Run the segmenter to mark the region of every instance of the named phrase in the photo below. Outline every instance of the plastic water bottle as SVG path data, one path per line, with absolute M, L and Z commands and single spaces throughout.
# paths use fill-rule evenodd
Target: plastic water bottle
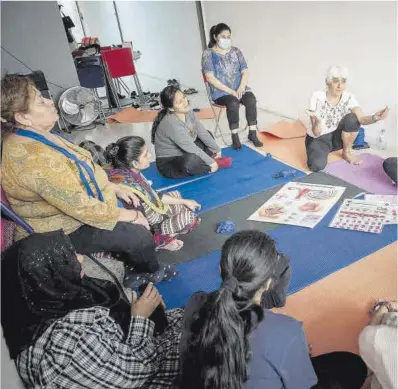
M 378 146 L 380 150 L 385 150 L 387 148 L 386 131 L 387 130 L 383 129 L 380 132 L 380 133 L 378 141 Z

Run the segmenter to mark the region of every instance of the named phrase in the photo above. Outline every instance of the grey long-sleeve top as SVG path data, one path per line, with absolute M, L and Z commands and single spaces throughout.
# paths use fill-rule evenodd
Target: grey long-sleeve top
M 202 159 L 206 164 L 210 165 L 215 161 L 194 143 L 198 137 L 213 153 L 217 153 L 221 150 L 210 134 L 196 117 L 192 110 L 187 113 L 185 123 L 178 118 L 175 114 L 167 114 L 160 123 L 156 132 L 154 145 L 155 145 L 156 158 L 167 158 L 181 156 L 188 152 L 196 155 Z

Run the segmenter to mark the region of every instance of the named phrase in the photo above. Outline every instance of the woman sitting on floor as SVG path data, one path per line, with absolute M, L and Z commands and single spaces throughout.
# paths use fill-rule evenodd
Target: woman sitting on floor
M 152 142 L 155 146 L 156 164 L 159 171 L 163 176 L 170 178 L 181 178 L 217 172 L 218 168 L 229 167 L 231 164 L 231 158 L 220 158 L 220 149 L 210 132 L 205 129 L 202 124 L 196 117 L 193 111 L 189 110 L 189 103 L 186 96 L 181 90 L 171 84 L 164 89 L 160 95 L 162 109 L 158 114 L 152 128 Z
M 232 147 L 237 150 L 241 148 L 241 145 L 238 133 L 239 127 L 239 113 L 240 103 L 246 107 L 246 118 L 249 129 L 249 134 L 248 138 L 257 147 L 264 146 L 257 136 L 257 115 L 256 100 L 255 96 L 247 86 L 248 80 L 248 67 L 246 62 L 242 53 L 238 48 L 231 46 L 231 30 L 229 26 L 223 23 L 219 23 L 210 29 L 210 40 L 208 45 L 208 49 L 204 51 L 202 58 L 202 72 L 206 80 L 210 85 L 211 98 L 217 105 L 226 106 L 228 123 L 232 134 Z
M 362 162 L 352 155 L 352 146 L 361 125 L 367 125 L 375 123 L 386 118 L 388 114 L 387 107 L 370 116 L 365 116 L 355 98 L 351 93 L 345 92 L 346 82 L 348 73 L 346 68 L 333 66 L 329 68 L 326 77 L 326 91 L 319 91 L 314 93 L 310 102 L 310 108 L 307 112 L 311 119 L 311 123 L 307 130 L 307 134 L 305 142 L 307 153 L 307 164 L 309 169 L 316 172 L 324 169 L 327 163 L 328 154 L 333 151 L 343 149 L 343 158 L 352 164 L 359 164 Z
M 359 356 L 353 354 L 340 352 L 310 358 L 309 349 L 301 323 L 288 316 L 274 313 L 268 309 L 284 306 L 290 274 L 289 260 L 277 252 L 274 242 L 265 234 L 257 231 L 242 231 L 235 234 L 226 241 L 222 248 L 220 267 L 222 282 L 220 289 L 210 293 L 199 292 L 193 295 L 185 308 L 182 338 L 180 344 L 181 360 L 180 389 L 239 389 L 243 388 L 258 389 L 298 389 L 319 388 L 360 389 L 366 377 L 367 371 L 366 366 Z
M 106 155 L 107 159 L 111 164 L 113 169 L 106 169 L 110 181 L 117 184 L 126 185 L 140 198 L 144 214 L 155 236 L 155 243 L 158 249 L 162 248 L 173 251 L 179 250 L 183 246 L 183 242 L 175 238 L 176 235 L 188 233 L 193 230 L 200 220 L 194 213 L 195 209 L 200 209 L 200 205 L 195 201 L 181 198 L 181 194 L 176 190 L 163 195 L 152 189 L 151 184 L 146 180 L 141 171 L 149 167 L 151 156 L 143 138 L 136 136 L 130 136 L 119 139 L 116 143 L 110 144 L 106 149 Z
M 153 237 L 149 230 L 148 222 L 140 211 L 123 209 L 117 207 L 117 198 L 138 205 L 139 201 L 135 194 L 109 181 L 103 169 L 93 162 L 90 153 L 51 131 L 58 118 L 57 111 L 52 101 L 44 98 L 27 77 L 11 75 L 3 79 L 1 85 L 1 108 L 2 130 L 6 129 L 8 133 L 3 135 L 2 170 L 2 185 L 12 209 L 32 227 L 35 232 L 42 233 L 62 229 L 68 234 L 78 252 L 85 254 L 100 252 L 112 252 L 129 266 L 129 274 L 147 274 L 149 281 L 159 282 L 164 276 L 169 279 L 169 272 L 156 260 Z M 15 238 L 19 240 L 28 234 L 22 227 L 17 226 Z
M 172 387 L 179 370 L 179 357 L 178 346 L 181 332 L 182 310 L 166 311 L 167 325 L 163 332 L 156 335 L 152 313 L 163 301 L 156 288 L 150 283 L 139 299 L 134 292 L 131 303 L 117 285 L 111 282 L 88 277 L 83 274 L 81 264 L 84 257 L 76 253 L 71 241 L 61 230 L 49 233 L 32 235 L 19 241 L 2 255 L 1 268 L 1 322 L 7 346 L 26 388 L 56 388 L 119 389 Z
M 395 184 L 397 184 L 397 162 L 398 158 L 396 157 L 389 157 L 383 161 L 383 170 L 392 181 Z

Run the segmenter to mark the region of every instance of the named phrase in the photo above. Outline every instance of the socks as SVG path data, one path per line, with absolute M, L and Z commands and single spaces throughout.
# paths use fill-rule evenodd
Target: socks
M 232 158 L 230 157 L 225 157 L 221 158 L 216 158 L 215 160 L 219 168 L 219 169 L 226 168 L 230 167 L 232 163 Z
M 249 130 L 249 132 L 248 139 L 253 143 L 255 147 L 262 147 L 263 145 L 263 143 L 258 139 L 257 135 L 257 131 L 255 130 Z
M 235 150 L 240 150 L 242 147 L 239 137 L 240 136 L 236 133 L 232 133 L 232 148 Z

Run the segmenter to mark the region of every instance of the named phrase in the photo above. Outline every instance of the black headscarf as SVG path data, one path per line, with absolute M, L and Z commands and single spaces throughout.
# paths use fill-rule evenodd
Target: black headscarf
M 68 236 L 61 231 L 42 234 L 34 234 L 16 243 L 2 254 L 1 269 L 1 320 L 5 339 L 10 351 L 11 358 L 15 359 L 19 353 L 30 345 L 56 320 L 74 310 L 99 306 L 110 308 L 112 317 L 119 323 L 126 333 L 130 319 L 130 305 L 123 299 L 117 286 L 111 282 L 85 277 L 81 278 L 81 265 L 77 259 L 75 250 Z

